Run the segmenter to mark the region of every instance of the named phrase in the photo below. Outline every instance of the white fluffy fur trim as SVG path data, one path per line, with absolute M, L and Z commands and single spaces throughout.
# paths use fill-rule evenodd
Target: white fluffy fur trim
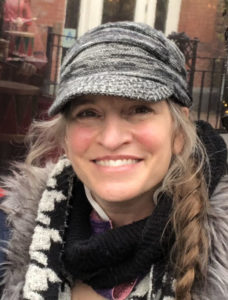
M 48 163 L 45 168 L 32 167 L 30 165 L 19 163 L 14 164 L 13 176 L 2 179 L 1 185 L 7 192 L 7 196 L 2 203 L 2 207 L 8 215 L 7 220 L 12 231 L 7 251 L 7 260 L 4 267 L 5 271 L 4 277 L 1 282 L 5 286 L 1 300 L 18 300 L 22 298 L 21 292 L 24 285 L 25 275 L 30 261 L 29 254 L 29 247 L 34 229 L 38 206 L 41 195 L 46 185 L 48 177 L 54 166 L 52 163 Z M 31 299 L 37 299 L 35 296 Z

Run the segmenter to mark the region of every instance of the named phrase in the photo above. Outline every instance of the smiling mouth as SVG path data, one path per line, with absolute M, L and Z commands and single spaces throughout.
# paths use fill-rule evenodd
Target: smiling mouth
M 118 167 L 122 166 L 131 165 L 135 164 L 141 161 L 140 159 L 118 159 L 116 160 L 94 160 L 94 162 L 98 165 L 106 167 Z

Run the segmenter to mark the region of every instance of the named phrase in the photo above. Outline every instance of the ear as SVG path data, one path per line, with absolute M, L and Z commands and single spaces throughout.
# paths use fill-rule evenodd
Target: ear
M 176 154 L 174 155 L 180 154 L 183 148 L 184 144 L 184 136 L 182 132 L 182 131 L 179 130 L 179 132 L 177 132 L 174 138 L 173 145 L 173 154 Z
M 173 154 L 180 154 L 183 148 L 184 144 L 184 135 L 182 131 L 183 130 L 178 130 L 175 135 L 173 143 Z M 183 115 L 187 118 L 189 118 L 189 109 L 186 107 L 182 107 L 181 109 L 183 113 Z
M 189 108 L 185 107 L 181 107 L 181 110 L 186 117 L 187 118 L 189 118 Z

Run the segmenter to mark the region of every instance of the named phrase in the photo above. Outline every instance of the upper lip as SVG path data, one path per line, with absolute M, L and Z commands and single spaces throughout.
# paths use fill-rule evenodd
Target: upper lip
M 122 160 L 126 159 L 125 160 L 129 159 L 136 160 L 141 160 L 143 159 L 137 156 L 131 155 L 107 155 L 105 156 L 97 157 L 94 159 L 91 160 L 94 161 L 109 160 Z

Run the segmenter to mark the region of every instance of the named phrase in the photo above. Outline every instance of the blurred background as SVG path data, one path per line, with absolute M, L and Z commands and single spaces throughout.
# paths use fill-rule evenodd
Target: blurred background
M 46 111 L 53 100 L 57 90 L 61 63 L 66 53 L 76 38 L 88 30 L 100 24 L 112 21 L 131 20 L 146 23 L 162 31 L 177 44 L 185 56 L 188 73 L 189 90 L 194 100 L 192 111 L 195 120 L 200 119 L 206 120 L 221 133 L 226 133 L 226 114 L 228 117 L 228 63 L 228 0 L 0 0 L 0 144 L 0 174 L 6 174 L 9 161 L 23 158 L 26 152 L 24 138 L 29 125 L 33 119 L 47 118 Z

